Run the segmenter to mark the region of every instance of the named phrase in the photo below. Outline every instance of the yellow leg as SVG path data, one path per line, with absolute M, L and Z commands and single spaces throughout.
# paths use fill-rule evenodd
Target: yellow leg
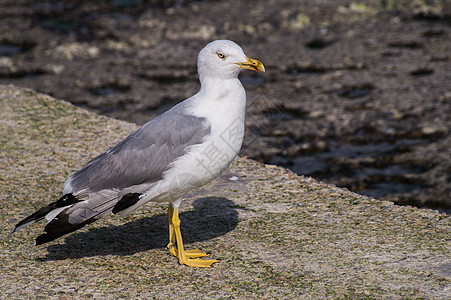
M 174 227 L 172 221 L 174 210 L 173 206 L 171 205 L 169 205 L 168 210 L 169 230 L 169 242 L 167 246 L 171 255 L 177 257 L 177 254 L 175 242 L 175 234 Z
M 180 227 L 181 222 L 180 222 L 178 210 L 171 205 L 170 204 L 168 209 L 169 229 L 169 242 L 167 246 L 169 250 L 170 254 L 178 258 L 180 264 L 184 264 L 189 266 L 198 267 L 210 267 L 214 263 L 218 260 L 203 260 L 199 258 L 202 257 L 207 256 L 207 254 L 197 249 L 191 250 L 184 250 L 181 232 Z
M 169 205 L 168 211 L 169 229 L 169 242 L 167 246 L 169 250 L 170 254 L 178 258 L 179 256 L 177 249 L 176 242 L 176 234 L 173 222 L 174 217 L 178 219 L 178 222 L 176 221 L 180 226 L 180 221 L 178 215 L 178 210 L 175 217 L 174 214 L 174 209 L 172 205 Z M 207 256 L 208 254 L 204 253 L 197 249 L 193 250 L 185 250 L 185 256 L 189 258 L 194 258 Z M 180 233 L 180 240 L 182 240 L 181 235 Z

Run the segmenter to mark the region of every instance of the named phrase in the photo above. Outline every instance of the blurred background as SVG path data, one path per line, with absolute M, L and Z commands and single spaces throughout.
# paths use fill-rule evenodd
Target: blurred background
M 199 88 L 196 66 L 197 53 L 209 40 L 230 39 L 241 45 L 247 55 L 263 62 L 267 70 L 263 75 L 245 71 L 240 76 L 248 95 L 247 131 L 241 155 L 267 163 L 283 166 L 294 171 L 362 194 L 393 201 L 398 204 L 434 208 L 451 213 L 451 139 L 449 134 L 451 121 L 451 0 L 377 0 L 359 1 L 331 0 L 279 1 L 109 0 L 87 1 L 0 0 L 0 84 L 13 84 L 46 93 L 103 115 L 141 124 L 197 92 Z

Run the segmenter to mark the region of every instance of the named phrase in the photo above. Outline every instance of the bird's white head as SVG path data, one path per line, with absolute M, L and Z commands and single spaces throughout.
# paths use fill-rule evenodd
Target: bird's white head
M 198 59 L 198 71 L 201 81 L 203 77 L 208 77 L 226 79 L 236 78 L 238 75 L 241 69 L 249 69 L 260 72 L 260 71 L 264 72 L 265 69 L 262 63 L 254 59 L 248 58 L 244 53 L 241 47 L 235 43 L 229 40 L 216 40 L 208 44 L 199 52 Z

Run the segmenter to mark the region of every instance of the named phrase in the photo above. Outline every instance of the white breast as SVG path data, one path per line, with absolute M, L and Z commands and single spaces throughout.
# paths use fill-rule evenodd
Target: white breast
M 190 99 L 190 113 L 196 116 L 206 118 L 211 128 L 211 133 L 204 140 L 201 144 L 196 145 L 189 147 L 187 153 L 179 158 L 171 164 L 172 168 L 165 172 L 163 179 L 156 187 L 152 188 L 153 192 L 162 193 L 161 195 L 153 199 L 153 201 L 173 201 L 181 197 L 192 189 L 197 188 L 209 182 L 219 176 L 230 164 L 237 155 L 240 150 L 243 141 L 244 133 L 244 124 L 246 100 L 245 91 L 238 79 L 226 83 L 227 85 L 218 87 L 220 93 L 213 95 L 205 94 L 201 91 Z M 168 191 L 170 191 L 169 195 L 162 196 Z

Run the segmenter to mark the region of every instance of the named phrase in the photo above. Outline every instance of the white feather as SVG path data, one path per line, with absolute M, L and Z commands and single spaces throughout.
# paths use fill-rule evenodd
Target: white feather
M 35 220 L 32 220 L 18 227 L 16 227 L 9 233 L 12 234 L 17 231 L 24 227 L 25 227 L 36 222 Z
M 58 214 L 66 208 L 70 206 L 66 206 L 64 207 L 58 208 L 53 210 L 46 215 L 45 218 L 46 218 L 48 222 L 52 221 Z

